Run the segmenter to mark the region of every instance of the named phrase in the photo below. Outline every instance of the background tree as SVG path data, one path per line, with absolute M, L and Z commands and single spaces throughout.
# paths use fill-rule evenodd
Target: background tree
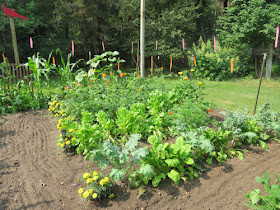
M 271 71 L 272 55 L 273 43 L 275 36 L 275 31 L 280 22 L 280 2 L 276 0 L 233 0 L 230 4 L 230 6 L 226 8 L 224 14 L 219 17 L 218 24 L 219 39 L 225 43 L 233 46 L 239 49 L 240 52 L 245 51 L 244 48 L 248 48 L 251 49 L 251 56 L 254 61 L 255 71 L 258 76 L 260 73 L 260 63 L 262 57 L 262 53 L 266 52 L 270 53 L 267 60 L 267 71 Z

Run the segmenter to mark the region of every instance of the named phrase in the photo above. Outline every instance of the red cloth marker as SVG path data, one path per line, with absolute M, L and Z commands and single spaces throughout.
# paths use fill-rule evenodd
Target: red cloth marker
M 20 18 L 24 20 L 25 20 L 29 19 L 19 14 L 12 9 L 7 8 L 4 3 L 3 5 L 2 3 L 1 10 L 3 10 L 6 15 L 10 17 L 16 17 Z

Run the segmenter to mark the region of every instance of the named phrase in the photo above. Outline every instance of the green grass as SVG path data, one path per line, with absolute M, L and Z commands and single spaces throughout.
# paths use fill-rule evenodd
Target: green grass
M 206 86 L 205 93 L 206 94 L 204 98 L 208 101 L 213 102 L 218 108 L 225 109 L 237 110 L 239 108 L 244 108 L 248 109 L 250 114 L 252 114 L 254 109 L 255 104 L 259 85 L 259 80 L 246 80 L 242 80 L 230 81 L 223 82 L 209 81 L 205 82 Z M 258 102 L 258 107 L 262 105 L 266 102 L 270 102 L 272 105 L 272 111 L 280 113 L 280 81 L 268 81 L 263 79 Z

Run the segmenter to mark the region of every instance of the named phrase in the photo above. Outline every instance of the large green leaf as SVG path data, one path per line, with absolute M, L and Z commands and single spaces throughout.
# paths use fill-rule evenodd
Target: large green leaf
M 246 197 L 250 199 L 252 201 L 253 205 L 259 202 L 261 198 L 261 195 L 260 197 L 261 190 L 259 189 L 255 189 L 255 190 L 248 193 Z
M 180 180 L 180 174 L 175 170 L 173 169 L 167 174 L 169 178 L 173 180 L 176 184 L 178 184 Z
M 164 173 L 160 173 L 160 174 L 154 177 L 152 181 L 152 185 L 155 187 L 157 187 L 161 181 L 161 180 L 166 178 L 166 175 Z
M 165 162 L 169 165 L 167 166 L 174 167 L 175 167 L 179 165 L 180 164 L 180 160 L 176 158 L 172 158 L 174 159 L 166 159 Z

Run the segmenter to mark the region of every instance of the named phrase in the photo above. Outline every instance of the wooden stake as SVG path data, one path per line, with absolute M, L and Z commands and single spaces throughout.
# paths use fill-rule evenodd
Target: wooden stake
M 118 70 L 120 70 L 120 63 L 118 61 Z M 118 57 L 118 60 L 120 60 L 120 57 Z
M 172 56 L 170 56 L 170 72 L 172 69 Z
M 257 106 L 258 100 L 259 95 L 262 81 L 263 71 L 265 62 L 267 57 L 267 53 L 264 53 L 263 61 L 261 71 L 260 80 L 258 90 L 256 101 L 254 110 L 253 115 L 255 115 Z
M 151 56 L 151 75 L 153 75 L 153 56 Z
M 20 64 L 18 49 L 17 44 L 16 32 L 15 28 L 14 19 L 13 17 L 9 17 L 10 19 L 10 24 L 12 37 L 14 52 L 15 62 L 16 64 Z

